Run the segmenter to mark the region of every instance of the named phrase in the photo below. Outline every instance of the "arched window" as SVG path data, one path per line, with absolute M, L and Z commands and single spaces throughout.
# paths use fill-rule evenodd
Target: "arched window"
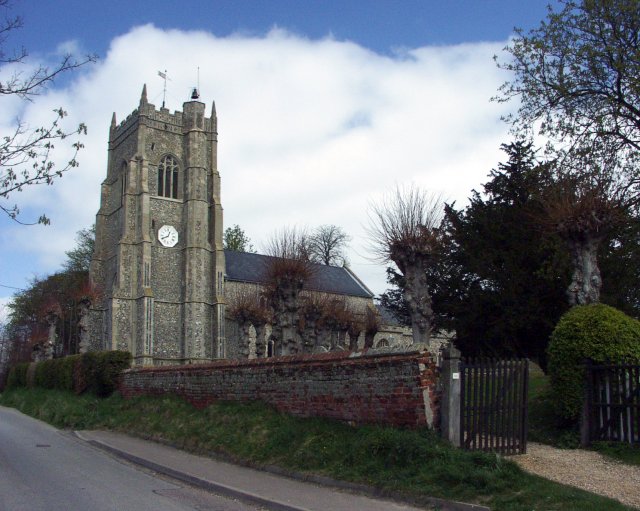
M 385 338 L 383 338 L 379 340 L 376 347 L 378 348 L 389 347 L 389 341 Z
M 179 167 L 175 158 L 170 155 L 166 155 L 160 162 L 158 166 L 158 196 L 167 197 L 177 199 L 178 197 L 178 183 Z

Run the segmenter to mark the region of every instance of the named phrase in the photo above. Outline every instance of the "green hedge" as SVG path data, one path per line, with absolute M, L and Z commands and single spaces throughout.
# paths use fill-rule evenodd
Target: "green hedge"
M 74 355 L 58 359 L 53 359 L 30 364 L 26 363 L 19 364 L 12 368 L 8 377 L 7 388 L 13 388 L 23 386 L 35 386 L 50 389 L 74 391 L 79 394 L 85 392 L 90 392 L 102 397 L 107 397 L 116 390 L 119 376 L 122 371 L 130 367 L 131 361 L 131 353 L 123 351 L 88 352 L 81 355 Z M 31 378 L 28 373 L 34 373 Z
M 609 306 L 602 304 L 592 304 L 573 307 L 561 317 L 552 334 L 548 348 L 550 382 L 555 396 L 554 401 L 557 414 L 568 420 L 575 421 L 580 417 L 584 396 L 584 360 L 589 358 L 596 362 L 617 361 L 627 358 L 640 358 L 640 322 Z
M 43 361 L 36 364 L 34 378 L 34 385 L 38 387 L 51 389 L 68 390 L 74 390 L 74 365 L 79 362 L 83 355 L 73 355 L 67 357 Z

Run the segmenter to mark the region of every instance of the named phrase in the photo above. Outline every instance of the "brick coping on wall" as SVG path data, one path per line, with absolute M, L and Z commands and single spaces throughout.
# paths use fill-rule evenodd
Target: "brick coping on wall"
M 166 372 L 187 370 L 195 372 L 212 369 L 235 368 L 249 366 L 269 366 L 296 365 L 325 364 L 343 360 L 360 361 L 364 363 L 368 363 L 378 359 L 392 360 L 396 361 L 413 359 L 422 356 L 432 358 L 431 354 L 425 350 L 392 350 L 384 349 L 372 349 L 361 351 L 344 351 L 310 354 L 304 354 L 264 358 L 244 359 L 222 359 L 204 363 L 150 366 L 139 366 L 130 368 L 126 372 Z

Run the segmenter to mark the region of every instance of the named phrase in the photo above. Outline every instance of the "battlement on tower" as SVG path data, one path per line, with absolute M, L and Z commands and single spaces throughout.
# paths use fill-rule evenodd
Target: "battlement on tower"
M 121 122 L 117 125 L 112 125 L 110 136 L 110 143 L 114 145 L 118 145 L 119 141 L 127 137 L 130 132 L 138 128 L 140 124 L 151 128 L 180 134 L 196 125 L 193 121 L 189 121 L 183 111 L 176 110 L 172 113 L 166 108 L 156 109 L 155 105 L 142 101 L 139 107 L 132 112 Z M 207 133 L 217 133 L 217 120 L 214 113 L 213 117 L 204 117 L 203 121 L 196 124 Z

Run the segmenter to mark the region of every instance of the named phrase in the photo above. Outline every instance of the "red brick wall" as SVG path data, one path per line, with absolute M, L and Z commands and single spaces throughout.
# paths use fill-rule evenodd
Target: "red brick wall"
M 247 360 L 227 360 L 201 365 L 137 368 L 124 372 L 119 391 L 126 397 L 172 393 L 182 396 L 196 406 L 203 407 L 217 400 L 261 400 L 274 406 L 280 411 L 304 417 L 326 417 L 357 423 L 373 423 L 406 427 L 437 426 L 438 411 L 437 370 L 429 353 L 407 353 L 393 354 L 337 352 L 333 353 Z

